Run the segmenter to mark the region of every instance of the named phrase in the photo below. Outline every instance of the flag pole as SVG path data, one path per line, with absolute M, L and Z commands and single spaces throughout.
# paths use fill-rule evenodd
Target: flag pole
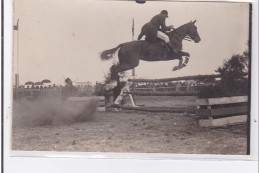
M 19 18 L 17 21 L 17 74 L 19 74 L 19 27 L 18 29 L 19 25 Z
M 17 23 L 13 28 L 15 32 L 16 29 L 17 33 L 17 53 L 16 58 L 17 64 L 15 78 L 15 88 L 18 89 L 19 85 L 19 20 L 18 18 Z

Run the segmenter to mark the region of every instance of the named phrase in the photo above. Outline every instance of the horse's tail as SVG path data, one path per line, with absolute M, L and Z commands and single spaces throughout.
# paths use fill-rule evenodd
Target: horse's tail
M 115 48 L 103 51 L 100 55 L 101 59 L 104 61 L 111 59 L 115 53 L 117 49 L 122 48 L 120 47 L 124 44 L 121 44 L 116 47 Z

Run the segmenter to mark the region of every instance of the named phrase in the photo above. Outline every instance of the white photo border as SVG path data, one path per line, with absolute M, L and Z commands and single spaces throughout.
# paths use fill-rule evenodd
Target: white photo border
M 252 62 L 251 71 L 252 69 L 251 81 L 251 111 L 250 148 L 251 154 L 242 156 L 205 155 L 173 154 L 158 154 L 102 153 L 52 152 L 37 152 L 11 151 L 11 141 L 12 89 L 12 56 L 13 49 L 12 45 L 13 37 L 12 31 L 13 27 L 13 1 L 9 0 L 4 2 L 4 22 L 1 23 L 4 30 L 4 54 L 4 62 L 2 72 L 4 72 L 4 81 L 3 85 L 4 89 L 3 93 L 4 97 L 2 104 L 4 112 L 3 116 L 4 122 L 4 139 L 3 143 L 4 150 L 2 154 L 4 161 L 4 172 L 12 173 L 17 172 L 62 172 L 66 173 L 71 171 L 78 172 L 174 172 L 172 170 L 186 172 L 196 172 L 205 173 L 210 171 L 217 172 L 234 172 L 239 173 L 246 172 L 255 172 L 258 168 L 258 160 L 259 130 L 258 132 L 259 120 L 258 116 L 259 110 L 258 104 L 259 91 L 259 59 L 258 61 L 259 39 L 258 31 L 259 29 L 259 5 L 258 0 L 234 1 L 219 1 L 222 2 L 248 2 L 252 3 Z M 217 2 L 208 0 L 207 2 Z

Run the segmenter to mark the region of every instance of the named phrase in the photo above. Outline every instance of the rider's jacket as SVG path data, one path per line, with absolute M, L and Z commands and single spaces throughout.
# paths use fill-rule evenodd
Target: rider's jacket
M 165 23 L 165 21 L 166 17 L 164 15 L 160 14 L 159 14 L 155 16 L 149 21 L 151 22 L 146 23 L 142 28 L 140 35 L 139 34 L 138 39 L 139 41 L 144 34 L 146 36 L 145 40 L 147 41 L 151 41 L 152 42 L 157 40 L 157 34 L 158 30 L 159 30 L 165 33 L 166 31 L 170 31 L 171 28 L 166 26 Z
M 171 29 L 171 28 L 166 26 L 165 23 L 165 21 L 166 17 L 164 15 L 160 14 L 159 14 L 155 16 L 150 20 L 150 23 L 156 27 L 158 31 L 159 30 L 160 30 L 165 33 L 166 31 L 170 31 Z

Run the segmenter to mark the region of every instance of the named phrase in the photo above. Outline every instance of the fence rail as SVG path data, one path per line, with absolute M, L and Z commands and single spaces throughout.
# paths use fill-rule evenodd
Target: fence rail
M 32 98 L 48 96 L 62 96 L 64 87 L 57 87 L 57 88 L 39 89 L 34 89 L 36 88 L 30 89 L 32 88 L 27 89 L 23 88 L 13 89 L 13 98 L 16 99 L 25 97 L 26 98 Z M 93 89 L 85 89 L 83 90 L 79 89 L 74 91 L 71 93 L 71 96 L 89 96 L 93 95 L 94 91 Z
M 129 79 L 129 81 L 136 82 L 166 82 L 173 81 L 188 80 L 192 80 L 203 79 L 207 78 L 207 79 L 211 78 L 210 79 L 218 78 L 221 76 L 219 75 L 197 75 L 195 76 L 187 76 L 172 78 L 156 79 Z

